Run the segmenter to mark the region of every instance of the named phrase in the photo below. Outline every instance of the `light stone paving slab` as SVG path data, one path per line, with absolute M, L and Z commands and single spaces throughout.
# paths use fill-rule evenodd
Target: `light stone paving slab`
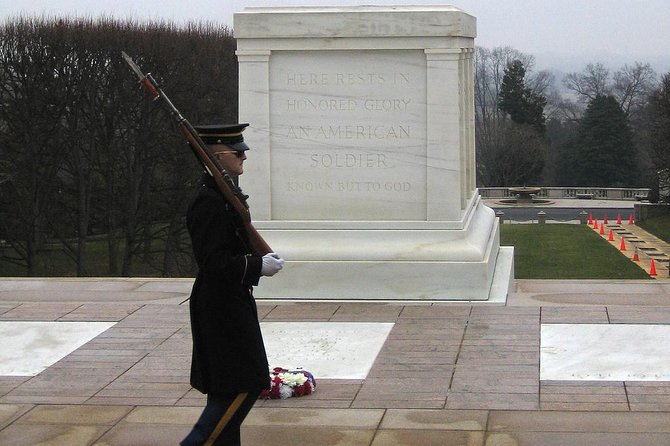
M 43 322 L 21 321 L 0 321 L 0 366 L 0 376 L 34 376 L 114 325 L 114 322 Z
M 0 443 L 4 446 L 59 446 L 90 445 L 110 427 L 108 426 L 62 424 L 57 425 L 51 424 L 27 425 L 21 424 L 20 421 L 9 426 L 0 432 Z
M 541 326 L 540 367 L 540 380 L 638 381 L 670 381 L 670 350 L 666 347 L 670 342 L 670 325 L 651 325 L 637 324 L 633 325 L 613 324 L 546 324 Z
M 183 279 L 159 280 L 148 280 L 137 288 L 137 291 L 152 292 L 182 293 L 189 296 L 195 279 Z
M 569 411 L 537 411 L 531 412 L 509 411 L 491 411 L 489 418 L 489 431 L 500 431 L 515 432 L 526 431 L 563 432 L 627 432 L 631 433 L 641 432 L 670 433 L 670 414 L 666 413 L 597 412 L 592 413 Z
M 132 411 L 123 421 L 127 423 L 152 424 L 162 424 L 168 421 L 172 424 L 179 424 L 192 425 L 198 418 L 202 411 L 202 407 L 135 407 Z
M 384 409 L 316 409 L 294 408 L 284 408 L 281 412 L 268 408 L 254 408 L 245 420 L 244 426 L 308 426 L 347 427 L 354 429 L 375 429 L 381 421 L 385 411 Z
M 193 281 L 191 278 L 178 279 L 146 278 L 105 278 L 104 280 L 87 278 L 54 277 L 37 279 L 17 278 L 1 278 L 0 283 L 0 302 L 19 303 L 72 302 L 121 303 L 125 302 L 138 304 L 145 303 L 179 304 L 184 302 L 189 296 Z
M 5 426 L 21 416 L 34 407 L 28 404 L 0 404 L 0 430 L 4 428 Z
M 125 406 L 96 406 L 90 405 L 86 406 L 66 405 L 44 405 L 36 407 L 27 414 L 21 418 L 21 423 L 34 424 L 65 424 L 88 425 L 113 425 L 130 412 L 131 407 Z
M 484 442 L 485 436 L 484 432 L 462 431 L 427 430 L 382 430 L 377 433 L 371 446 L 413 446 L 417 445 L 428 446 L 456 445 L 479 446 L 484 446 Z M 505 446 L 509 446 L 511 444 L 505 444 Z M 488 442 L 486 444 L 490 446 Z
M 188 434 L 192 426 L 181 424 L 173 424 L 167 419 L 164 424 L 151 425 L 147 424 L 132 423 L 120 422 L 107 432 L 98 440 L 93 443 L 96 446 L 156 446 L 175 445 Z M 66 445 L 81 444 L 90 444 L 88 443 L 69 443 Z
M 579 295 L 604 293 L 603 294 L 619 293 L 632 294 L 649 294 L 661 292 L 664 288 L 662 283 L 646 280 L 560 280 L 534 279 L 527 279 L 525 280 L 516 280 L 516 284 L 517 292 L 528 293 L 550 293 L 575 294 Z
M 305 446 L 370 446 L 375 435 L 375 428 L 367 429 L 333 428 L 326 426 L 297 427 L 292 425 L 280 426 L 256 427 L 249 429 L 243 425 L 241 439 L 244 446 L 294 446 L 298 445 Z
M 484 410 L 427 410 L 405 409 L 388 409 L 385 414 L 380 427 L 382 429 L 436 429 L 443 430 L 480 431 L 486 429 L 488 412 Z
M 556 433 L 550 432 L 532 432 L 528 433 L 495 433 L 487 436 L 486 442 L 486 446 L 536 445 L 549 446 L 581 445 L 596 446 L 628 445 L 643 446 L 657 446 L 670 444 L 670 435 L 666 434 L 618 433 L 611 433 L 591 432 L 585 433 L 563 432 Z
M 131 291 L 135 289 L 145 281 L 141 281 L 130 279 L 105 278 L 105 280 L 78 278 L 67 278 L 59 277 L 57 278 L 42 278 L 38 279 L 22 278 L 4 278 L 0 283 L 0 292 L 23 291 L 48 291 L 49 293 L 59 291 L 66 291 L 70 292 L 81 291 Z
M 329 322 L 262 322 L 261 327 L 270 367 L 301 368 L 309 371 L 322 379 L 362 379 L 366 377 L 394 324 L 389 323 Z

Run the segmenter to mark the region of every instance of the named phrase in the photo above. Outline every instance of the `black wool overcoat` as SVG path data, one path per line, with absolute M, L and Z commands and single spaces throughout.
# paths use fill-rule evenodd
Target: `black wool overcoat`
M 257 285 L 261 276 L 262 258 L 251 253 L 250 246 L 240 218 L 218 190 L 212 178 L 207 176 L 187 211 L 187 226 L 192 242 L 194 255 L 199 268 L 190 298 L 190 311 L 193 346 L 191 372 L 191 385 L 202 393 L 225 394 L 259 391 L 270 387 L 268 363 L 259 323 L 256 304 L 252 294 L 252 286 Z

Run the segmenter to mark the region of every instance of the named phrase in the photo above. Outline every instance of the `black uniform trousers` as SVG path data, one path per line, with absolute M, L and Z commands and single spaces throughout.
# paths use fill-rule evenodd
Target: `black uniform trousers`
M 218 395 L 208 394 L 207 403 L 201 415 L 192 430 L 180 444 L 182 446 L 237 446 L 241 445 L 240 432 L 240 427 L 261 392 L 243 393 L 228 395 Z

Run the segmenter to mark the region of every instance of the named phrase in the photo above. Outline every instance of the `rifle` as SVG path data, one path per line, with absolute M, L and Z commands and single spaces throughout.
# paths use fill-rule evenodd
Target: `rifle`
M 235 183 L 227 172 L 223 169 L 218 161 L 210 152 L 207 147 L 191 124 L 181 114 L 173 104 L 150 73 L 144 74 L 139 67 L 126 53 L 122 51 L 122 56 L 129 65 L 153 100 L 160 100 L 164 108 L 175 120 L 180 130 L 186 138 L 192 150 L 202 165 L 214 179 L 219 190 L 241 218 L 254 253 L 261 256 L 273 251 L 252 224 L 248 205 L 246 201 L 247 197 Z

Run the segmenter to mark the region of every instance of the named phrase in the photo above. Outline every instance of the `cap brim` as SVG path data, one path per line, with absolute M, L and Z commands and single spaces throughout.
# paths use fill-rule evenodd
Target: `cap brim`
M 251 149 L 243 142 L 237 142 L 239 143 L 225 144 L 237 151 L 246 151 Z

